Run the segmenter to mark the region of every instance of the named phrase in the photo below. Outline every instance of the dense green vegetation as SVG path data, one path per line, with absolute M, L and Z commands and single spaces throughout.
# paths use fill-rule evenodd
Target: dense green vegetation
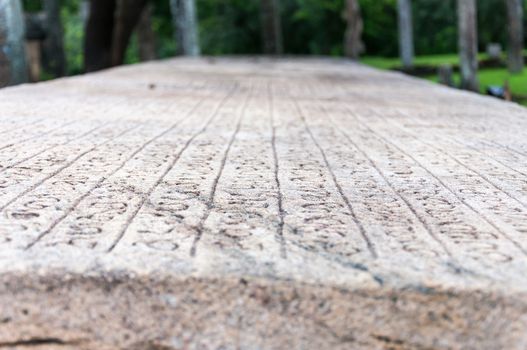
M 343 17 L 344 0 L 281 0 L 282 22 L 285 50 L 285 54 L 342 55 L 345 24 Z M 261 53 L 259 0 L 197 0 L 202 51 L 206 55 L 251 54 Z M 457 51 L 456 0 L 413 0 L 415 39 L 415 47 L 417 55 L 427 55 L 426 61 L 436 57 L 438 62 L 442 62 L 445 57 L 435 55 L 452 53 Z M 363 38 L 366 45 L 365 56 L 397 57 L 398 51 L 396 5 L 396 0 L 360 0 L 364 21 L 364 33 Z M 79 73 L 82 64 L 83 23 L 79 12 L 81 0 L 62 0 L 62 11 L 69 73 Z M 499 42 L 505 45 L 506 31 L 504 0 L 479 0 L 478 6 L 480 51 L 484 51 L 488 42 Z M 158 41 L 158 54 L 160 58 L 168 57 L 174 54 L 176 45 L 173 39 L 168 0 L 152 0 L 154 4 L 154 26 Z M 23 0 L 26 11 L 36 11 L 40 9 L 40 2 L 36 0 Z M 133 39 L 127 58 L 128 63 L 138 61 L 136 46 Z M 383 64 L 389 61 L 380 60 Z
M 282 24 L 285 54 L 342 56 L 343 52 L 343 38 L 345 23 L 343 16 L 344 0 L 281 0 Z M 258 0 L 197 0 L 201 46 L 204 55 L 261 54 L 260 12 Z M 458 65 L 457 47 L 456 0 L 413 0 L 413 13 L 415 37 L 416 65 L 434 67 L 444 64 Z M 363 40 L 367 49 L 362 62 L 383 69 L 399 69 L 397 27 L 396 0 L 360 0 L 364 22 Z M 62 18 L 64 29 L 66 54 L 69 74 L 77 74 L 82 71 L 84 26 L 81 11 L 81 0 L 62 0 Z M 487 43 L 497 42 L 506 47 L 506 20 L 503 0 L 479 0 L 478 4 L 479 40 L 480 51 L 484 53 Z M 177 45 L 173 39 L 172 26 L 168 0 L 152 0 L 154 6 L 153 25 L 157 38 L 157 49 L 159 58 L 172 57 Z M 489 85 L 502 85 L 508 81 L 517 100 L 527 102 L 527 73 L 511 75 L 503 68 L 481 69 L 479 76 L 482 91 Z M 126 63 L 138 62 L 137 40 L 133 36 L 126 57 Z M 25 11 L 41 11 L 40 0 L 24 0 Z M 430 80 L 438 80 L 435 74 L 424 77 Z M 45 71 L 42 78 L 52 78 Z M 479 59 L 484 60 L 487 55 L 481 54 Z M 460 78 L 455 74 L 456 82 Z

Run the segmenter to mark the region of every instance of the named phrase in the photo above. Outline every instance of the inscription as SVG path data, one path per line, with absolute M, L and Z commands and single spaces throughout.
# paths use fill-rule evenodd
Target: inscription
M 408 284 L 467 275 L 498 280 L 523 277 L 527 261 L 527 153 L 525 112 L 516 107 L 485 99 L 466 104 L 475 97 L 347 64 L 273 62 L 246 64 L 220 60 L 215 64 L 198 61 L 185 63 L 163 62 L 128 68 L 22 88 L 39 96 L 29 107 L 22 104 L 15 88 L 1 91 L 12 98 L 0 98 L 0 247 L 6 256 L 25 254 L 33 259 L 48 256 L 80 256 L 89 264 L 120 263 L 146 256 L 155 264 L 180 265 L 197 274 L 213 269 L 288 279 L 308 275 L 314 283 L 329 277 L 335 285 L 348 283 L 351 276 L 363 276 L 377 284 L 406 275 Z M 393 90 L 384 81 L 395 81 L 401 87 Z M 326 277 L 327 269 L 338 272 Z

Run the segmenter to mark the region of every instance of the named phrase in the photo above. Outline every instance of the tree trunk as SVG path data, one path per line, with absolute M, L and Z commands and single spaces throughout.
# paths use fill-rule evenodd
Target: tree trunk
M 413 35 L 412 12 L 412 7 L 411 0 L 398 0 L 398 14 L 399 34 L 400 54 L 403 65 L 404 68 L 408 69 L 413 67 L 414 52 Z
M 86 27 L 85 46 L 85 68 L 87 72 L 94 71 L 122 64 L 131 35 L 137 24 L 144 8 L 148 0 L 92 0 L 90 4 L 89 17 Z
M 115 22 L 113 36 L 112 61 L 112 65 L 115 66 L 123 64 L 126 51 L 131 36 L 138 23 L 144 8 L 146 7 L 147 0 L 117 0 L 117 10 L 115 16 Z
M 156 39 L 155 34 L 152 27 L 152 7 L 149 3 L 143 11 L 143 12 L 138 24 L 137 31 L 139 51 L 140 61 L 146 61 L 155 60 L 157 55 L 156 54 Z
M 99 70 L 110 67 L 112 62 L 112 47 L 114 24 L 114 14 L 116 6 L 116 0 L 91 0 L 90 5 L 89 16 L 86 27 L 85 38 L 84 58 L 85 62 L 85 71 L 90 72 Z
M 360 6 L 358 0 L 346 0 L 345 18 L 347 22 L 347 30 L 346 28 L 344 47 L 346 56 L 352 59 L 358 59 L 360 55 L 364 50 L 364 45 L 362 41 L 363 22 L 361 14 Z
M 453 73 L 453 69 L 451 65 L 449 64 L 443 64 L 438 67 L 438 81 L 439 83 L 450 87 L 454 87 Z
M 283 52 L 283 42 L 281 26 L 280 6 L 277 0 L 260 0 L 261 10 L 261 28 L 263 48 L 263 53 L 271 55 L 281 55 Z
M 0 87 L 4 86 L 17 84 L 27 82 L 28 78 L 27 63 L 25 53 L 25 41 L 24 18 L 20 0 L 0 0 Z
M 64 76 L 66 72 L 66 61 L 63 44 L 63 30 L 60 15 L 60 0 L 44 0 L 43 3 L 46 16 L 46 38 L 43 44 L 43 65 L 45 70 L 51 73 L 56 77 Z
M 29 81 L 33 82 L 37 82 L 40 80 L 41 72 L 41 65 L 42 57 L 41 59 L 42 51 L 42 46 L 41 41 L 37 40 L 27 40 L 25 46 L 26 52 L 26 56 L 28 67 Z
M 505 0 L 507 13 L 508 25 L 508 68 L 511 73 L 518 73 L 522 71 L 524 66 L 523 49 L 524 32 L 523 31 L 523 7 L 522 0 Z
M 170 4 L 173 21 L 175 32 L 175 38 L 177 45 L 177 55 L 194 56 L 200 56 L 200 51 L 197 15 L 195 0 L 170 0 Z
M 458 20 L 459 42 L 461 81 L 461 88 L 475 92 L 479 91 L 479 85 L 477 77 L 478 63 L 477 53 L 478 55 L 477 23 L 476 0 L 458 0 Z

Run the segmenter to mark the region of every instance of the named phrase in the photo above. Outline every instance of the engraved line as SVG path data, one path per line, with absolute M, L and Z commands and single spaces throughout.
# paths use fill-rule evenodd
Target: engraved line
M 188 114 L 178 120 L 167 129 L 147 141 L 137 149 L 129 156 L 115 169 L 109 174 L 100 178 L 91 188 L 82 195 L 58 218 L 44 231 L 40 234 L 39 234 L 35 240 L 27 245 L 25 249 L 27 250 L 31 248 L 43 238 L 47 235 L 70 214 L 74 211 L 77 206 L 92 192 L 99 187 L 110 177 L 124 167 L 129 160 L 130 160 L 152 143 L 161 137 L 172 131 L 175 128 L 183 121 L 191 116 L 194 111 L 205 101 L 202 98 L 188 113 Z M 127 132 L 136 128 L 136 127 L 126 131 Z
M 108 253 L 113 251 L 117 245 L 122 239 L 125 236 L 126 232 L 133 221 L 150 196 L 163 180 L 166 176 L 175 166 L 183 154 L 195 139 L 206 131 L 210 124 L 217 116 L 221 109 L 238 88 L 237 84 L 221 101 L 217 106 L 203 127 L 191 136 L 184 145 L 182 149 L 175 155 L 169 165 L 153 185 L 147 192 L 143 194 L 140 202 L 136 209 L 132 213 L 130 217 L 126 221 L 123 227 L 119 232 L 116 238 L 107 251 Z
M 351 137 L 348 133 L 344 131 L 344 128 L 340 128 L 335 122 L 333 117 L 329 114 L 328 114 L 326 109 L 326 114 L 329 118 L 331 122 L 340 132 L 353 146 L 358 151 L 365 157 L 373 168 L 381 177 L 391 190 L 408 208 L 417 219 L 423 226 L 430 237 L 438 243 L 442 247 L 446 254 L 452 257 L 452 253 L 441 239 L 435 234 L 430 226 L 421 215 L 418 214 L 417 211 L 406 197 L 401 194 L 390 181 L 381 169 L 377 165 L 373 160 Z
M 37 183 L 33 185 L 29 188 L 25 190 L 15 198 L 11 200 L 5 204 L 0 208 L 0 212 L 4 210 L 11 204 L 26 194 L 30 192 L 38 187 L 48 180 L 74 164 L 74 163 L 85 155 L 95 150 L 99 147 L 112 141 L 137 128 L 142 125 L 136 125 L 115 136 L 110 138 L 104 142 L 94 145 L 93 147 L 79 155 L 59 169 Z M 189 116 L 185 116 L 177 121 L 173 124 L 167 129 L 157 136 L 160 137 L 169 132 L 173 129 L 182 121 Z M 198 104 L 192 108 L 195 108 L 203 102 L 203 99 L 198 102 Z
M 493 161 L 498 163 L 507 168 L 523 176 L 527 177 L 527 173 L 523 172 L 512 167 L 502 161 L 501 161 L 493 156 L 489 155 L 486 153 L 480 150 L 476 147 L 462 142 L 456 139 L 446 136 L 444 137 L 452 142 L 457 143 L 457 144 L 471 149 L 475 151 L 485 157 Z
M 284 217 L 285 215 L 283 207 L 283 197 L 279 175 L 280 170 L 276 144 L 276 137 L 275 114 L 274 98 L 271 85 L 273 81 L 269 81 L 267 85 L 270 110 L 270 120 L 272 132 L 272 147 L 274 163 L 274 177 L 277 188 L 278 220 L 278 226 L 277 230 L 278 240 L 280 243 L 280 253 L 282 258 L 287 258 L 286 245 L 284 234 Z
M 353 221 L 358 228 L 360 233 L 366 244 L 373 258 L 377 258 L 378 256 L 374 246 L 372 242 L 368 236 L 364 227 L 358 219 L 354 209 L 350 201 L 344 192 L 339 182 L 338 181 L 334 172 L 330 165 L 330 164 L 324 151 L 315 138 L 299 105 L 298 101 L 293 97 L 292 98 L 301 119 L 305 127 L 313 142 L 318 149 L 321 154 L 325 164 L 328 170 L 339 193 L 346 205 L 351 215 Z
M 19 194 L 17 196 L 6 203 L 0 208 L 0 212 L 4 210 L 10 205 L 28 193 L 34 190 L 40 186 L 45 182 L 58 174 L 75 163 L 78 160 L 87 154 L 93 151 L 98 147 L 112 141 L 113 139 L 117 138 L 134 129 L 139 126 L 135 126 L 135 127 L 128 129 L 121 133 L 101 143 L 97 144 L 93 146 L 89 149 L 79 154 L 72 160 L 42 179 L 32 185 Z
M 20 128 L 25 128 L 37 124 L 43 120 L 45 120 L 41 118 L 33 121 L 26 124 L 23 124 L 6 130 L 0 131 L 0 134 L 8 133 L 14 131 L 22 129 Z
M 9 169 L 19 165 L 40 155 L 55 148 L 66 145 L 72 142 L 83 138 L 91 134 L 95 131 L 104 127 L 111 123 L 106 123 L 98 126 L 92 129 L 85 133 L 78 136 L 72 137 L 61 143 L 53 145 L 38 152 L 32 155 L 15 162 L 3 168 L 0 168 L 0 173 L 1 173 Z
M 365 128 L 388 144 L 395 148 L 400 152 L 410 158 L 413 162 L 424 170 L 429 174 L 445 188 L 449 192 L 455 196 L 458 200 L 468 208 L 475 213 L 492 227 L 500 234 L 507 239 L 520 250 L 523 254 L 527 255 L 527 252 L 522 246 L 506 233 L 496 224 L 483 213 L 468 203 L 462 198 L 443 181 L 420 162 L 414 157 L 389 140 L 360 121 L 358 119 L 352 112 L 351 114 L 357 122 L 365 127 Z
M 94 186 L 93 186 L 73 203 L 73 205 L 66 210 L 60 217 L 53 221 L 47 229 L 41 233 L 31 242 L 25 247 L 25 251 L 31 248 L 47 235 L 63 220 L 78 206 L 81 201 L 95 189 L 99 187 L 107 178 L 112 175 L 123 167 L 126 163 L 128 161 L 134 157 L 138 152 L 138 151 L 131 154 L 116 170 L 115 168 L 110 175 L 104 176 L 97 181 Z M 126 130 L 123 134 L 128 132 L 138 127 L 134 127 L 134 128 Z M 141 150 L 146 146 L 144 145 L 137 150 Z M 102 145 L 112 140 L 109 140 L 100 145 Z M 114 139 L 123 135 L 120 135 L 111 139 Z
M 503 145 L 497 142 L 493 141 L 487 141 L 487 142 L 510 151 L 514 153 L 516 153 L 525 157 L 527 157 L 527 153 L 525 152 L 520 151 L 507 145 Z
M 339 127 L 335 122 L 333 117 L 329 114 L 325 108 L 324 109 L 331 122 L 340 132 L 353 146 L 357 150 L 365 157 L 370 164 L 381 177 L 391 190 L 398 198 L 404 202 L 407 207 L 411 212 L 423 226 L 430 237 L 434 240 L 440 245 L 447 255 L 451 257 L 453 256 L 451 252 L 443 241 L 435 234 L 430 226 L 421 215 L 419 215 L 417 211 L 405 196 L 402 195 L 389 180 L 382 170 L 381 170 L 373 160 L 351 137 L 348 133 L 344 131 L 344 128 Z
M 450 158 L 459 165 L 464 168 L 477 175 L 490 185 L 527 209 L 527 204 L 517 198 L 504 189 L 500 186 L 496 184 L 487 176 L 483 174 L 462 162 L 456 156 L 452 155 L 438 147 L 423 140 L 417 136 L 413 132 L 404 129 L 395 123 L 382 116 L 378 113 L 374 111 L 374 114 L 389 123 L 395 126 L 419 142 L 429 147 L 434 149 L 445 156 Z
M 72 121 L 59 126 L 55 128 L 49 130 L 43 133 L 38 134 L 28 138 L 12 143 L 0 147 L 0 150 L 3 150 L 12 147 L 16 145 L 19 145 L 26 142 L 31 140 L 40 138 L 41 137 L 49 134 L 60 129 L 70 125 L 79 122 L 77 121 Z
M 207 203 L 207 207 L 205 215 L 202 218 L 197 228 L 197 232 L 190 251 L 190 256 L 195 257 L 197 250 L 197 246 L 201 239 L 203 234 L 204 229 L 204 225 L 209 216 L 214 205 L 215 196 L 218 183 L 223 173 L 224 168 L 231 148 L 241 128 L 241 123 L 245 114 L 246 109 L 249 100 L 252 94 L 253 87 L 251 87 L 251 91 L 247 95 L 245 100 L 237 122 L 236 128 L 231 137 L 222 159 L 219 170 L 214 180 L 212 185 L 211 194 Z
M 484 139 L 478 137 L 476 140 L 490 147 L 494 146 L 509 151 L 508 154 L 515 153 L 523 156 L 527 156 L 527 153 L 514 149 L 507 145 L 503 145 L 495 141 Z M 460 141 L 458 141 L 451 136 L 448 136 L 443 134 L 444 137 L 451 140 L 460 143 Z M 408 112 L 407 112 L 399 110 L 398 111 L 405 116 L 409 116 Z M 405 129 L 409 129 L 407 125 L 403 123 L 399 126 Z M 429 128 L 425 125 L 418 125 L 427 129 Z M 473 147 L 466 144 L 462 144 L 468 147 Z M 478 149 L 474 148 L 472 148 L 476 150 Z M 415 118 L 411 118 L 414 119 L 415 121 Z M 399 123 L 401 123 L 400 120 Z M 391 121 L 394 122 L 396 121 Z M 414 122 L 417 123 L 419 122 Z
M 514 168 L 502 161 L 495 157 L 490 155 L 474 146 L 461 141 L 454 137 L 444 133 L 437 135 L 435 135 L 437 138 L 446 140 L 471 149 L 482 155 L 482 156 L 500 164 L 505 167 L 523 176 L 527 177 L 527 173 L 521 171 Z M 488 147 L 495 147 L 502 148 L 508 151 L 513 151 L 511 152 L 506 152 L 509 154 L 514 153 L 518 153 L 522 155 L 527 156 L 527 154 L 522 154 L 521 152 L 510 149 L 506 146 L 490 141 L 484 140 L 477 138 L 476 142 L 480 142 L 484 144 Z M 411 132 L 409 127 L 404 123 L 399 122 L 398 125 L 396 121 L 391 120 L 391 122 L 401 129 L 405 131 Z M 409 117 L 408 113 L 400 111 L 400 113 L 408 117 Z

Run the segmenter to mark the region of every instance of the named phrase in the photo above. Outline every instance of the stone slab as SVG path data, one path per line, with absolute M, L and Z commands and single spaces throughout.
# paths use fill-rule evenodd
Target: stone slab
M 527 111 L 516 105 L 339 60 L 311 59 L 222 59 L 178 59 L 124 67 L 89 75 L 0 90 L 0 349 L 426 349 L 527 349 Z

